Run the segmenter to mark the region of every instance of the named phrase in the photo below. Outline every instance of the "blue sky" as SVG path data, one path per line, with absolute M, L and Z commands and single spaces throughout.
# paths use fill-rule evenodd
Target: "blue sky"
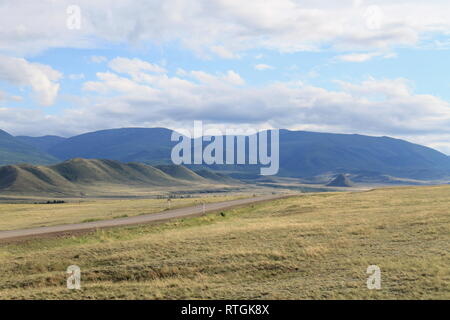
M 450 61 L 449 57 L 450 49 L 440 50 L 404 48 L 395 50 L 396 57 L 386 59 L 381 57 L 377 57 L 363 63 L 355 63 L 336 60 L 336 56 L 345 55 L 345 52 L 328 51 L 318 52 L 300 52 L 286 53 L 263 50 L 254 50 L 247 52 L 237 59 L 222 59 L 218 57 L 202 58 L 175 44 L 148 45 L 146 49 L 139 49 L 127 46 L 114 46 L 98 49 L 74 49 L 70 48 L 52 49 L 31 57 L 27 61 L 40 63 L 49 65 L 67 75 L 61 82 L 61 92 L 69 94 L 81 94 L 81 88 L 80 83 L 87 80 L 96 80 L 96 72 L 107 72 L 108 68 L 106 63 L 96 63 L 91 61 L 91 57 L 104 57 L 106 62 L 117 57 L 124 57 L 135 58 L 157 64 L 164 65 L 170 75 L 176 76 L 176 71 L 181 68 L 187 70 L 200 70 L 210 73 L 223 73 L 229 70 L 239 70 L 239 74 L 244 78 L 247 86 L 262 86 L 279 81 L 300 81 L 329 89 L 337 89 L 332 80 L 340 80 L 354 82 L 359 82 L 371 77 L 379 79 L 388 78 L 405 78 L 411 81 L 416 93 L 431 94 L 446 100 L 450 100 Z M 267 65 L 273 68 L 262 71 L 258 71 L 254 66 L 263 64 Z M 68 76 L 81 74 L 85 77 L 75 82 Z M 34 105 L 33 101 L 29 101 L 29 108 Z
M 337 5 L 328 1 L 290 0 L 249 1 L 244 4 L 236 0 L 192 1 L 95 1 L 48 1 L 39 2 L 19 1 L 0 4 L 0 14 L 5 18 L 0 23 L 0 86 L 0 128 L 14 134 L 38 136 L 48 134 L 67 136 L 100 129 L 131 126 L 144 127 L 163 126 L 174 128 L 191 126 L 194 120 L 202 120 L 211 126 L 224 127 L 245 125 L 260 128 L 271 127 L 318 131 L 394 136 L 430 146 L 450 155 L 450 61 L 449 57 L 450 41 L 450 5 L 445 1 L 385 1 L 343 0 Z

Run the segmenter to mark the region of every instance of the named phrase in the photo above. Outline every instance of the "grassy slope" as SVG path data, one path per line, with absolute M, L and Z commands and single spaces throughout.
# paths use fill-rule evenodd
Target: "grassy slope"
M 169 175 L 175 178 L 187 180 L 195 182 L 206 182 L 207 180 L 193 171 L 183 166 L 169 165 L 158 165 L 154 167 Z
M 204 185 L 211 187 L 223 187 L 226 182 L 222 183 L 222 178 L 218 176 L 207 179 L 182 166 L 169 165 L 161 167 L 164 172 L 154 167 L 138 163 L 123 163 L 111 160 L 87 159 L 76 158 L 51 166 L 34 166 L 25 164 L 20 165 L 0 167 L 0 190 L 2 194 L 14 195 L 55 196 L 69 196 L 76 197 L 81 195 L 90 197 L 120 194 L 120 188 L 156 190 L 154 187 L 188 187 Z M 230 180 L 234 183 L 238 182 Z
M 34 241 L 0 247 L 0 298 L 170 298 L 263 298 L 267 299 L 330 298 L 386 298 L 390 299 L 407 298 L 450 298 L 449 242 L 450 238 L 450 186 L 430 187 L 388 188 L 368 192 L 306 195 L 227 211 L 225 217 L 219 214 L 170 222 L 161 225 L 120 228 L 77 237 Z M 66 268 L 72 264 L 80 265 L 82 272 L 82 291 L 70 291 L 65 288 Z M 366 288 L 366 267 L 372 264 L 379 265 L 382 273 L 382 290 L 372 291 Z

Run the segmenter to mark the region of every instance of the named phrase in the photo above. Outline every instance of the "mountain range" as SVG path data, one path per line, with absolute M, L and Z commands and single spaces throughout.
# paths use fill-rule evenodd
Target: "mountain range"
M 326 174 L 349 173 L 361 180 L 367 177 L 373 180 L 374 176 L 388 175 L 409 179 L 444 180 L 450 178 L 450 157 L 436 150 L 402 140 L 388 137 L 377 137 L 354 134 L 341 134 L 280 130 L 280 165 L 279 176 L 305 178 Z M 14 137 L 0 130 L 0 165 L 26 162 L 32 164 L 49 164 L 74 158 L 117 160 L 123 162 L 137 162 L 152 165 L 171 164 L 170 155 L 172 148 L 177 142 L 172 142 L 170 138 L 173 131 L 163 128 L 124 128 L 91 132 L 68 138 L 54 136 L 32 137 L 22 136 Z M 231 174 L 252 175 L 259 171 L 257 166 L 239 165 L 208 165 L 187 166 L 199 170 L 206 168 Z
M 34 144 L 34 138 L 32 143 L 26 142 L 24 138 L 24 140 L 14 137 L 6 132 L 0 129 L 0 165 L 13 164 L 25 162 L 29 163 L 44 164 L 56 163 L 58 159 Z

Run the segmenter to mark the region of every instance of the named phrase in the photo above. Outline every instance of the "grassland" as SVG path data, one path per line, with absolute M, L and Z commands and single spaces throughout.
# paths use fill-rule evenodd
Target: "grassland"
M 286 199 L 257 204 L 246 208 L 235 208 L 222 213 L 213 213 L 206 216 L 173 221 L 162 224 L 104 230 L 82 236 L 38 240 L 0 246 L 0 298 L 55 299 L 180 299 L 184 298 L 251 299 L 450 299 L 450 186 L 434 187 L 409 187 L 380 189 L 368 192 L 307 194 Z M 73 263 L 81 267 L 81 290 L 66 290 L 66 268 Z M 368 290 L 366 268 L 373 263 L 381 268 L 382 290 Z
M 169 204 L 167 199 L 96 199 L 75 201 L 73 199 L 66 203 L 54 204 L 15 203 L 5 204 L 0 204 L 0 230 L 10 230 L 75 223 L 89 222 L 94 221 L 119 218 L 160 212 L 169 209 Z M 171 209 L 197 205 L 204 202 L 207 203 L 231 200 L 246 197 L 251 197 L 251 194 L 245 193 L 239 194 L 235 193 L 231 194 L 186 198 L 181 198 L 171 199 L 170 204 Z

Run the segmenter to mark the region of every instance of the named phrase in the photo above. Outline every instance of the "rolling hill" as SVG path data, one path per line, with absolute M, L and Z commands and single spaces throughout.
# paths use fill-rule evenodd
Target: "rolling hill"
M 204 169 L 200 169 L 200 170 L 195 171 L 196 174 L 206 179 L 209 179 L 215 181 L 226 183 L 232 183 L 236 180 L 234 179 L 233 179 L 227 175 L 218 172 L 214 172 L 209 170 Z
M 222 179 L 215 180 L 213 174 L 206 178 L 202 177 L 182 166 L 169 165 L 164 167 L 164 171 L 154 167 L 138 163 L 122 163 L 118 161 L 110 160 L 88 159 L 75 158 L 55 165 L 47 166 L 35 166 L 27 164 L 11 165 L 0 167 L 0 191 L 4 194 L 54 195 L 69 196 L 77 196 L 84 195 L 88 189 L 91 194 L 93 189 L 114 186 L 128 188 L 176 187 L 183 186 L 188 187 L 198 185 L 226 184 Z M 238 181 L 233 180 L 236 184 Z
M 169 175 L 175 178 L 180 179 L 187 180 L 195 182 L 205 182 L 208 180 L 203 177 L 183 166 L 167 165 L 157 165 L 156 168 Z

